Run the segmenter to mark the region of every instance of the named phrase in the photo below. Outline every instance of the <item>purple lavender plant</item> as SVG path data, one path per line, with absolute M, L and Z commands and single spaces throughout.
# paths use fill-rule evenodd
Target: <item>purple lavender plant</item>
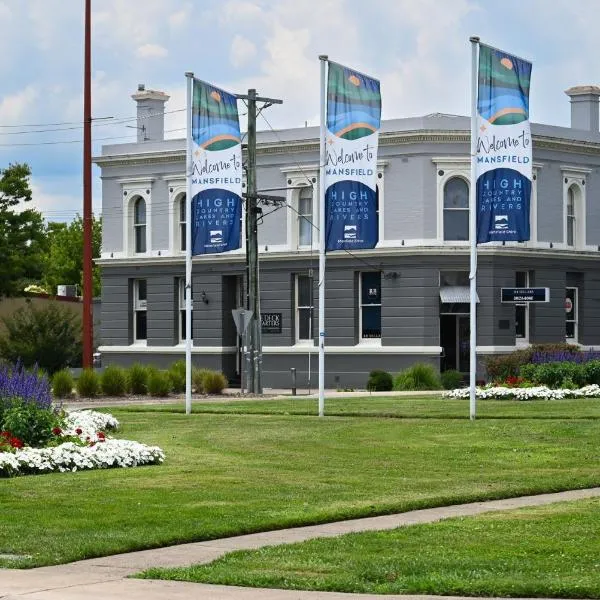
M 535 352 L 530 361 L 537 364 L 560 362 L 586 363 L 593 360 L 600 360 L 600 351 L 596 350 L 590 350 L 583 352 L 556 351 L 542 352 Z
M 6 365 L 0 365 L 0 404 L 9 404 L 12 400 L 19 399 L 27 403 L 34 403 L 40 408 L 50 410 L 52 407 L 52 400 L 49 380 L 45 374 L 40 374 L 37 367 L 29 371 L 24 368 L 22 364 L 18 363 L 14 366 Z

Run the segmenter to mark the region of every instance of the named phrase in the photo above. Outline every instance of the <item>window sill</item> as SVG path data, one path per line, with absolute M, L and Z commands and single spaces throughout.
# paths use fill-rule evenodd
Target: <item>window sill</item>
M 147 340 L 136 340 L 130 345 L 135 346 L 147 346 Z
M 382 345 L 381 338 L 362 338 L 357 345 L 358 346 L 374 346 L 379 347 Z

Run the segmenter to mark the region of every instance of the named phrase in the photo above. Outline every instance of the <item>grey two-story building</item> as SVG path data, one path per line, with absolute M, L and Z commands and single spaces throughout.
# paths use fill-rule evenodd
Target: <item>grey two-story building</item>
M 430 362 L 442 370 L 469 371 L 469 282 L 468 201 L 470 181 L 470 118 L 435 113 L 419 118 L 397 119 L 382 122 L 378 161 L 378 201 L 379 243 L 371 250 L 329 252 L 326 261 L 326 386 L 364 387 L 370 369 L 379 368 L 394 372 L 417 362 Z M 477 356 L 508 352 L 533 342 L 569 341 L 587 347 L 600 346 L 600 174 L 599 87 L 582 85 L 566 91 L 571 103 L 571 128 L 533 124 L 533 177 L 530 242 L 482 245 L 478 249 Z M 185 317 L 183 294 L 185 255 L 185 140 L 164 140 L 163 112 L 168 95 L 141 87 L 133 97 L 138 106 L 138 142 L 105 146 L 95 161 L 101 168 L 103 189 L 102 305 L 101 350 L 105 364 L 140 361 L 163 365 L 184 357 Z M 299 384 L 316 383 L 317 355 L 319 129 L 311 127 L 258 133 L 258 190 L 281 188 L 287 202 L 281 207 L 264 207 L 259 229 L 261 308 L 264 323 L 262 357 L 265 388 L 289 385 L 291 367 L 297 368 Z M 193 362 L 221 370 L 233 381 L 240 376 L 241 348 L 231 310 L 245 305 L 246 284 L 245 248 L 230 253 L 193 257 Z M 551 300 L 537 305 L 501 303 L 501 287 L 549 287 Z

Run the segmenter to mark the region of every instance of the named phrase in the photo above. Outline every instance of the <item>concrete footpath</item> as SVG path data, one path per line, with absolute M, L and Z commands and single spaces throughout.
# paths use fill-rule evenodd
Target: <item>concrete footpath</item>
M 600 497 L 600 488 L 587 489 L 420 510 L 404 513 L 261 533 L 110 556 L 63 565 L 26 570 L 0 569 L 0 600 L 82 600 L 92 596 L 106 600 L 327 600 L 368 599 L 372 600 L 411 599 L 425 600 L 434 596 L 378 595 L 291 591 L 221 586 L 176 582 L 127 579 L 128 576 L 150 567 L 186 566 L 197 563 L 206 563 L 234 550 L 259 548 L 264 546 L 297 542 L 319 537 L 331 537 L 353 532 L 383 530 L 455 517 L 477 515 L 481 513 L 548 504 L 563 501 Z

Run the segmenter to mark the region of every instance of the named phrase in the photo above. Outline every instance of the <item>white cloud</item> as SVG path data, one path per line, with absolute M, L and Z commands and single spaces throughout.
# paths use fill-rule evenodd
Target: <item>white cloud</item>
M 255 44 L 246 38 L 240 35 L 235 35 L 231 44 L 230 59 L 231 63 L 236 69 L 246 65 L 254 60 L 257 52 Z
M 168 54 L 168 50 L 164 47 L 157 44 L 145 44 L 138 47 L 136 51 L 136 56 L 143 59 L 150 58 L 165 58 Z
M 37 87 L 32 84 L 15 93 L 4 97 L 0 101 L 0 123 L 5 124 L 19 124 L 25 121 L 25 116 L 34 108 L 36 100 L 38 99 L 40 91 Z

